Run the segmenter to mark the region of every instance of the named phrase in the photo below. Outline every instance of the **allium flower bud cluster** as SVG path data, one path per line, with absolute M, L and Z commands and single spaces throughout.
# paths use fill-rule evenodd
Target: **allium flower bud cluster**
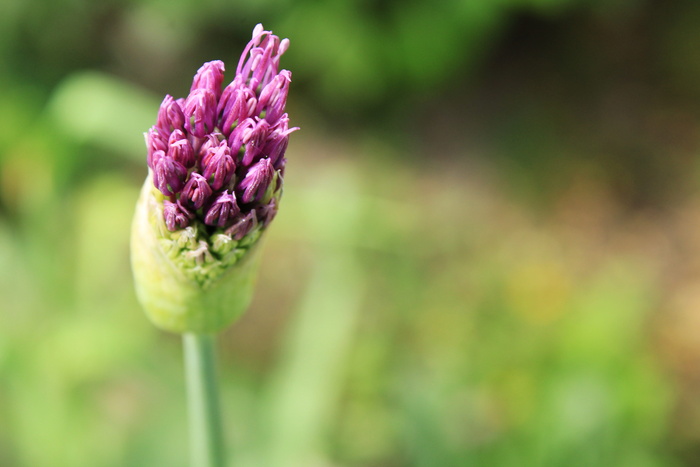
M 261 252 L 259 239 L 276 214 L 282 190 L 285 156 L 289 135 L 298 128 L 290 128 L 285 106 L 291 78 L 289 70 L 279 70 L 279 60 L 290 44 L 257 25 L 240 59 L 232 82 L 224 87 L 224 64 L 220 61 L 206 62 L 195 75 L 188 97 L 178 99 L 166 95 L 160 107 L 155 124 L 146 134 L 148 174 L 136 206 L 131 237 L 131 258 L 137 295 L 147 315 L 159 328 L 180 333 L 214 333 L 223 329 L 244 312 L 251 300 Z
M 163 217 L 167 229 L 172 232 L 184 229 L 196 222 L 204 224 L 208 232 L 221 231 L 237 242 L 255 230 L 262 230 L 274 219 L 281 193 L 289 134 L 298 128 L 289 128 L 289 119 L 285 107 L 291 76 L 288 70 L 279 71 L 279 59 L 289 46 L 288 38 L 281 40 L 258 24 L 238 64 L 233 81 L 222 89 L 224 78 L 224 63 L 218 60 L 205 63 L 195 75 L 188 97 L 178 99 L 166 95 L 160 107 L 155 125 L 145 134 L 148 153 L 147 163 L 152 173 L 153 184 L 163 195 Z

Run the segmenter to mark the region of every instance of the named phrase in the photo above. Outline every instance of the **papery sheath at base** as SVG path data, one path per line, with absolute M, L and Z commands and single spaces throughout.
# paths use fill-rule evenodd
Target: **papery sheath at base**
M 131 259 L 137 296 L 150 320 L 158 327 L 171 332 L 214 333 L 220 331 L 229 325 L 246 310 L 252 297 L 257 267 L 259 262 L 260 240 L 253 243 L 234 264 L 221 270 L 212 269 L 206 277 L 207 271 L 189 271 L 182 268 L 182 258 L 171 259 L 172 240 L 163 237 L 162 232 L 166 231 L 162 215 L 162 206 L 154 193 L 153 183 L 150 176 L 144 182 L 133 220 L 131 238 Z M 198 280 L 191 272 L 200 272 L 203 277 Z M 185 251 L 176 254 L 185 255 L 191 252 Z M 195 261 L 194 268 L 199 268 Z

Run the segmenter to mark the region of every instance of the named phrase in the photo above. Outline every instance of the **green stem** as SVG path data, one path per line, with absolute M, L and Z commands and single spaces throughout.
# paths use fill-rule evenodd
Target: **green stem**
M 223 433 L 219 407 L 215 361 L 214 336 L 201 334 L 185 333 L 183 337 L 185 364 L 188 398 L 191 446 L 192 467 L 224 467 Z

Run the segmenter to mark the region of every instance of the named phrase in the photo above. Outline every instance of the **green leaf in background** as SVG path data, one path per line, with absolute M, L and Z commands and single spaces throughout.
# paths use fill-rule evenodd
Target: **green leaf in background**
M 153 116 L 157 111 L 159 103 L 155 97 L 142 89 L 105 74 L 89 71 L 70 75 L 57 87 L 48 105 L 48 115 L 55 125 L 66 134 L 82 142 L 91 144 L 140 161 L 145 160 L 145 148 L 142 134 L 153 125 Z

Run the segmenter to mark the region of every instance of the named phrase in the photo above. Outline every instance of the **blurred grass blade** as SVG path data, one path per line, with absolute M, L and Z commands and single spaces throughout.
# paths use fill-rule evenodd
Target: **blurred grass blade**
M 317 265 L 296 322 L 293 326 L 286 347 L 282 352 L 284 360 L 271 386 L 269 429 L 266 449 L 271 457 L 269 465 L 276 467 L 310 465 L 322 455 L 322 443 L 332 420 L 343 377 L 347 367 L 345 360 L 356 328 L 355 323 L 359 314 L 362 292 L 362 281 L 359 268 L 351 254 L 336 253 L 324 256 Z
M 344 164 L 329 164 L 317 169 L 309 180 L 313 185 L 304 191 L 297 200 L 304 211 L 297 213 L 296 221 L 318 236 L 321 232 L 340 231 L 345 235 L 320 235 L 317 241 L 317 252 L 308 287 L 280 352 L 282 360 L 270 383 L 267 404 L 267 430 L 261 451 L 269 458 L 262 465 L 278 467 L 315 465 L 324 455 L 324 443 L 328 432 L 334 421 L 335 412 L 345 374 L 349 368 L 346 361 L 355 334 L 366 284 L 362 269 L 351 241 L 342 236 L 356 238 L 362 234 L 361 214 L 362 206 L 356 171 Z M 329 217 L 329 211 L 337 214 Z

